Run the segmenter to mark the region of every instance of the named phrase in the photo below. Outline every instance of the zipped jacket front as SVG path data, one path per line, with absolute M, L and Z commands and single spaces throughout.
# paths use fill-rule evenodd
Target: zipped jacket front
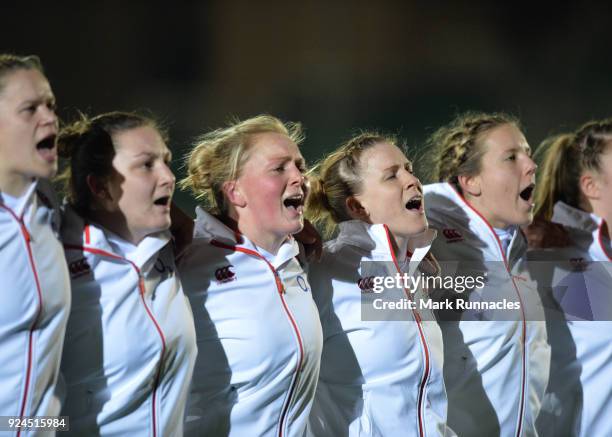
M 560 248 L 531 250 L 528 254 L 547 312 L 547 325 L 552 354 L 550 378 L 537 424 L 539 435 L 546 436 L 570 435 L 582 437 L 612 435 L 612 388 L 609 381 L 612 373 L 612 254 L 609 240 L 603 233 L 605 222 L 600 217 L 572 207 L 560 201 L 555 204 L 552 221 L 564 225 L 569 233 L 571 245 Z
M 35 416 L 57 416 L 60 411 L 60 401 L 55 392 L 59 371 L 64 335 L 70 307 L 70 283 L 63 250 L 58 238 L 60 222 L 60 213 L 52 190 L 48 182 L 41 180 L 32 184 L 15 210 L 5 204 L 0 193 L 0 273 L 2 280 L 0 314 L 0 347 L 3 359 L 0 369 L 0 380 L 2 384 L 0 395 L 0 415 L 28 417 Z M 16 431 L 10 435 L 40 435 L 37 431 Z
M 417 306 L 415 310 L 402 309 L 401 314 L 362 312 L 364 306 L 380 308 L 382 303 L 373 303 L 382 296 L 372 288 L 372 277 L 395 277 L 397 273 L 413 276 L 420 275 L 418 267 L 428 251 L 436 232 L 429 230 L 420 236 L 417 248 L 404 260 L 398 260 L 393 252 L 388 228 L 383 224 L 370 225 L 358 220 L 339 223 L 340 231 L 337 238 L 325 244 L 321 262 L 311 264 L 309 276 L 323 325 L 324 343 L 319 382 L 310 421 L 310 434 L 314 436 L 441 436 L 454 434 L 446 426 L 447 403 L 442 372 L 443 362 L 443 350 L 441 333 L 431 311 Z M 427 298 L 422 289 L 414 290 L 398 288 L 389 300 L 396 302 L 411 300 L 418 303 Z
M 244 236 L 236 234 L 214 217 L 198 207 L 193 241 L 179 258 L 179 270 L 194 312 L 199 354 L 193 379 L 186 428 L 186 436 L 303 436 L 318 377 L 322 342 L 321 326 L 306 274 L 298 261 L 299 247 L 293 239 L 286 240 L 275 256 L 263 256 L 255 245 Z
M 70 433 L 76 435 L 182 436 L 185 406 L 197 351 L 192 313 L 177 276 L 169 233 L 162 232 L 148 236 L 135 247 L 97 225 L 85 223 L 72 209 L 68 208 L 62 233 L 72 282 L 73 304 L 68 324 L 61 370 L 65 380 L 65 404 L 61 413 L 70 416 Z
M 424 186 L 426 214 L 432 227 L 438 230 L 440 237 L 433 244 L 432 251 L 441 264 L 443 275 L 484 277 L 484 287 L 459 293 L 451 291 L 452 297 L 481 304 L 511 302 L 514 306 L 505 306 L 501 309 L 459 311 L 446 318 L 444 314 L 440 323 L 443 335 L 445 356 L 444 375 L 449 404 L 448 424 L 458 435 L 515 437 L 536 435 L 535 423 L 548 378 L 550 362 L 550 348 L 547 341 L 543 307 L 535 285 L 526 268 L 527 242 L 520 229 L 516 229 L 511 242 L 505 251 L 491 224 L 448 183 L 439 183 Z

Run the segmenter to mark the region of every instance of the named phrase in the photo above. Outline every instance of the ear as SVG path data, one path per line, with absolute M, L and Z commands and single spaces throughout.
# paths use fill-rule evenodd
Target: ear
M 222 184 L 222 189 L 230 205 L 237 207 L 245 207 L 247 204 L 246 200 L 241 190 L 240 184 L 236 179 L 231 181 L 227 181 Z
M 104 206 L 109 202 L 113 200 L 110 192 L 107 187 L 107 184 L 102 180 L 90 174 L 86 178 L 86 182 L 89 189 L 97 203 Z
M 601 194 L 600 189 L 599 178 L 592 171 L 587 171 L 580 176 L 579 183 L 580 188 L 583 195 L 588 199 L 598 199 Z
M 468 194 L 475 197 L 480 196 L 482 192 L 481 184 L 481 180 L 479 176 L 460 175 L 458 177 L 458 181 L 462 191 L 464 194 Z
M 369 222 L 369 214 L 358 199 L 353 196 L 349 196 L 345 201 L 348 213 L 354 219 L 363 220 L 361 221 Z

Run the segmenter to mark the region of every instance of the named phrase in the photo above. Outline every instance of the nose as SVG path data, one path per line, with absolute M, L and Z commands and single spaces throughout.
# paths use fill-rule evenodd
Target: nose
M 41 123 L 46 126 L 51 125 L 58 127 L 58 119 L 54 109 L 51 107 L 44 105 L 43 106 L 41 110 Z
M 296 165 L 292 165 L 291 171 L 290 174 L 290 184 L 302 186 L 306 183 L 306 177 L 304 173 Z
M 170 168 L 166 163 L 163 163 L 160 176 L 160 185 L 165 186 L 170 186 L 174 188 L 176 178 L 174 174 Z
M 402 170 L 402 182 L 405 189 L 408 190 L 415 187 L 421 191 L 422 191 L 422 186 L 420 182 L 420 181 L 416 175 L 406 170 Z
M 537 164 L 534 161 L 529 155 L 527 158 L 526 167 L 527 173 L 528 175 L 532 175 L 535 174 L 537 168 Z

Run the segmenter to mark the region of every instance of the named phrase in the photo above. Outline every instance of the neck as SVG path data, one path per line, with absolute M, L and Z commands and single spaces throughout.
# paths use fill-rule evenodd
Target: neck
M 93 211 L 90 215 L 91 220 L 99 224 L 106 229 L 107 229 L 125 240 L 137 246 L 142 241 L 146 235 L 141 235 L 130 230 L 127 225 L 125 218 L 122 214 L 98 210 L 100 211 Z
M 491 227 L 499 229 L 507 229 L 510 225 L 506 223 L 495 218 L 493 214 L 480 202 L 480 197 L 465 195 L 464 197 L 468 204 L 482 216 L 488 223 Z
M 18 197 L 22 195 L 33 180 L 32 178 L 29 178 L 21 174 L 17 174 L 4 171 L 0 171 L 0 191 L 5 193 L 13 197 Z
M 241 233 L 251 240 L 256 246 L 260 247 L 270 253 L 276 255 L 283 243 L 287 240 L 288 236 L 266 235 L 259 231 L 255 229 L 250 229 L 247 227 L 239 225 L 239 232 Z
M 227 226 L 245 236 L 257 246 L 262 248 L 271 254 L 276 255 L 281 246 L 287 239 L 289 235 L 281 235 L 263 232 L 260 227 L 254 224 L 250 224 L 245 220 L 239 220 L 230 213 L 223 221 Z

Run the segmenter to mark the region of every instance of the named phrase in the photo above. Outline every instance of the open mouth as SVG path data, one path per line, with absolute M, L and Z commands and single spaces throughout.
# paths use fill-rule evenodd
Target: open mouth
M 532 197 L 535 186 L 536 185 L 532 183 L 520 192 L 519 195 L 524 201 L 530 201 Z
M 304 202 L 305 198 L 303 194 L 298 194 L 296 195 L 290 196 L 284 199 L 283 203 L 286 208 L 291 209 L 299 213 L 303 213 Z
M 53 149 L 55 147 L 56 143 L 56 134 L 52 134 L 48 136 L 39 141 L 36 145 L 37 150 Z
M 405 208 L 412 211 L 421 211 L 423 203 L 423 200 L 421 195 L 417 195 L 408 200 L 409 201 L 405 204 Z
M 160 206 L 166 206 L 166 207 L 170 206 L 171 196 L 164 196 L 159 198 L 154 201 L 154 204 Z
M 49 163 L 54 164 L 57 159 L 56 138 L 56 134 L 51 134 L 44 138 L 37 143 L 36 146 L 37 153 L 46 161 Z

